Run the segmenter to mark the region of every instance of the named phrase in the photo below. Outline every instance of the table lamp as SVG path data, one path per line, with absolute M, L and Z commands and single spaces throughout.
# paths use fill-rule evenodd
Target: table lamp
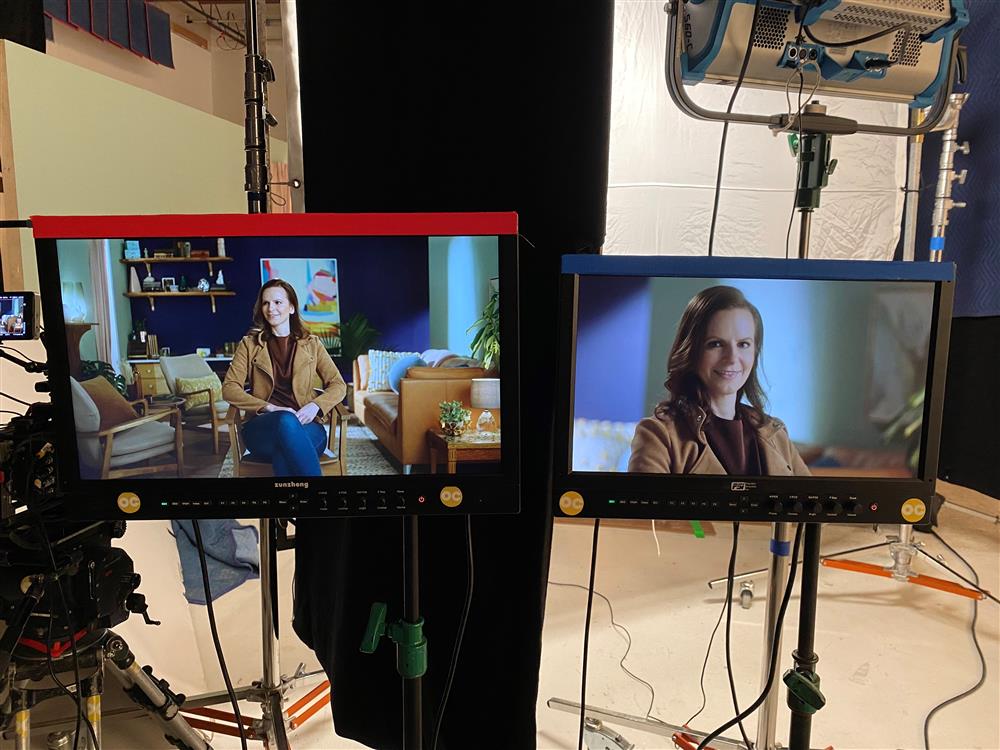
M 498 433 L 497 421 L 489 409 L 500 409 L 500 378 L 473 378 L 471 382 L 471 392 L 470 401 L 473 408 L 483 410 L 476 423 L 476 430 L 480 433 Z

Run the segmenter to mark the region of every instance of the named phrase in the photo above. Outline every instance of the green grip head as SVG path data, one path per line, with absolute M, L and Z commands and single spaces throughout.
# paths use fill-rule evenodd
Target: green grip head
M 790 668 L 783 676 L 783 680 L 789 691 L 787 701 L 789 708 L 802 713 L 813 714 L 825 706 L 826 700 L 820 689 L 820 677 L 814 673 L 802 673 Z
M 374 653 L 377 648 L 379 641 L 386 631 L 387 604 L 376 602 L 372 606 L 360 649 L 362 653 L 370 654 Z

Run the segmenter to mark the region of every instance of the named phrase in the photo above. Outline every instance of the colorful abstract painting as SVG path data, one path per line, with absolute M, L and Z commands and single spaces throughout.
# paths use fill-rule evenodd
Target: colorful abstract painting
M 280 277 L 295 289 L 301 308 L 299 312 L 302 321 L 309 332 L 319 337 L 333 357 L 341 355 L 341 328 L 337 263 L 336 259 L 292 258 L 261 258 L 261 283 Z

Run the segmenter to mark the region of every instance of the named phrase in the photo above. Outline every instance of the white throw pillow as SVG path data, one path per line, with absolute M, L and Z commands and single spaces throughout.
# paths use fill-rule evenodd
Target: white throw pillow
M 391 391 L 388 377 L 390 369 L 395 362 L 404 357 L 415 355 L 419 356 L 418 352 L 394 352 L 378 350 L 369 350 L 368 354 L 369 358 L 370 371 L 368 385 L 368 391 Z

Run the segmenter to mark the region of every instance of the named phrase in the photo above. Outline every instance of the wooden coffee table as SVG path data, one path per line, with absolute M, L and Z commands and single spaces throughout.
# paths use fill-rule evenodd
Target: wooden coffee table
M 447 463 L 447 471 L 451 474 L 456 473 L 458 462 L 499 462 L 501 456 L 499 434 L 494 438 L 481 439 L 468 435 L 464 435 L 456 437 L 447 436 L 437 430 L 429 429 L 426 434 L 426 438 L 430 456 L 430 473 L 436 473 L 439 460 Z

